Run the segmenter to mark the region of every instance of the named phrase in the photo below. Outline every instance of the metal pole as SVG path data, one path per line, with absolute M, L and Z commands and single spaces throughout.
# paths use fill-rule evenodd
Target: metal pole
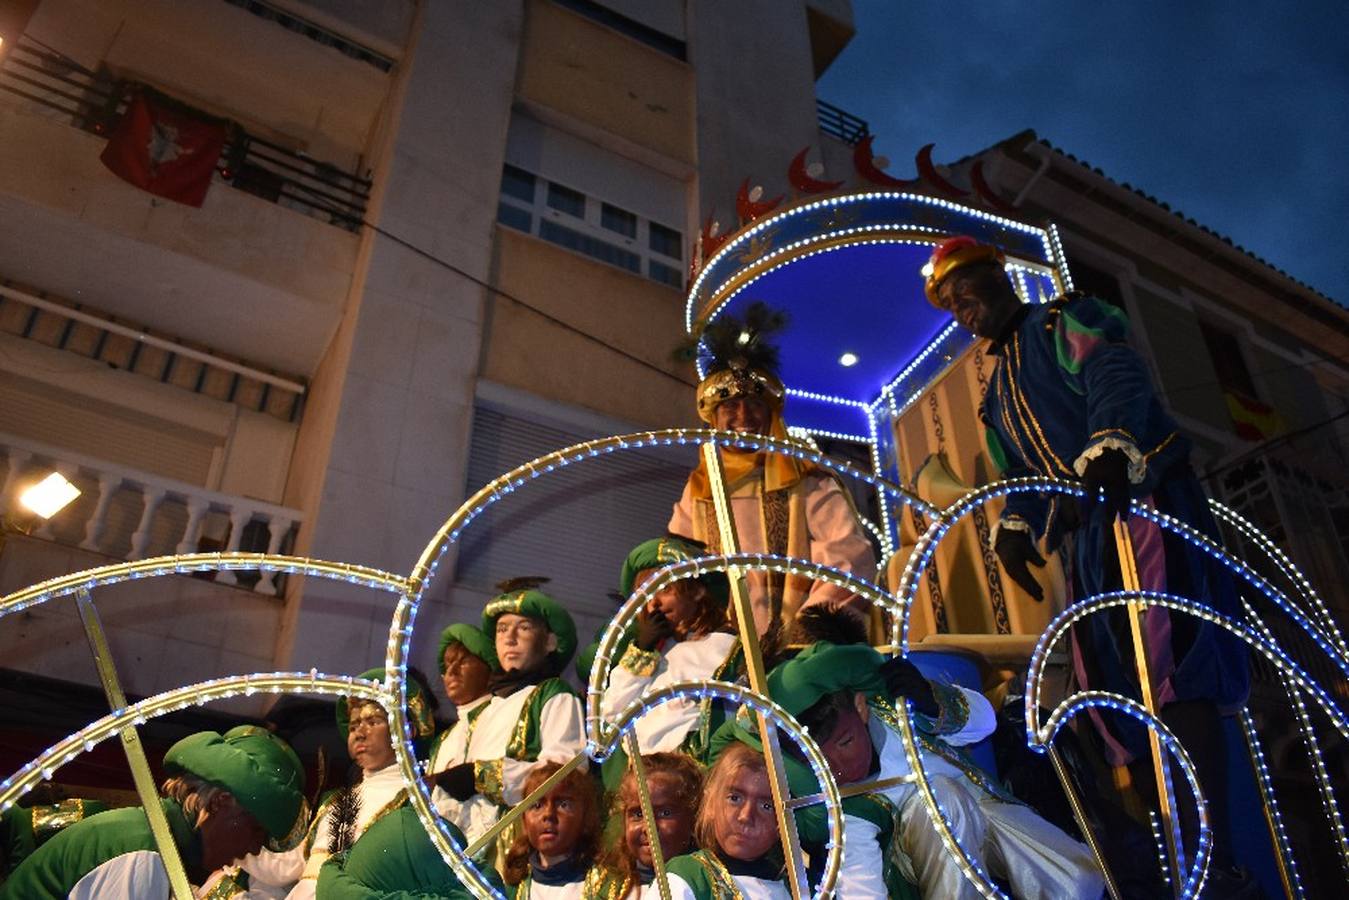
M 1074 816 L 1104 876 L 1107 891 L 1112 900 L 1122 900 L 1118 887 L 1108 866 L 1103 852 L 1086 816 L 1084 808 L 1068 773 L 1057 750 L 1051 745 L 1048 750 L 1051 761 L 1067 796 Z
M 141 801 L 162 861 L 167 873 L 175 900 L 192 900 L 193 893 L 170 829 L 145 753 L 134 724 L 128 724 L 118 732 L 132 774 L 135 787 Z M 88 639 L 100 680 L 113 711 L 124 709 L 128 703 L 119 681 L 108 643 L 89 591 L 82 587 L 76 591 L 77 607 Z
M 1178 896 L 1183 889 L 1182 864 L 1183 848 L 1178 830 L 1179 824 L 1176 813 L 1168 760 L 1156 731 L 1149 727 L 1148 736 L 1164 833 L 1168 847 L 1172 885 Z M 1158 718 L 1158 709 L 1152 687 L 1142 628 L 1141 618 L 1144 607 L 1137 599 L 1132 599 L 1126 604 L 1142 701 L 1149 714 Z M 1124 591 L 1137 594 L 1141 589 L 1132 543 L 1126 519 L 1116 515 L 1113 525 Z
M 633 766 L 634 777 L 638 791 L 644 822 L 644 826 L 651 849 L 655 883 L 658 888 L 661 900 L 671 900 L 670 888 L 666 876 L 665 863 L 645 772 L 639 743 L 634 732 L 630 733 L 627 739 L 629 758 Z
M 800 900 L 810 895 L 794 816 L 786 804 L 790 796 L 776 730 L 768 716 L 760 713 L 756 716 L 785 857 L 789 886 L 794 900 Z M 733 567 L 728 572 L 732 603 L 736 613 L 738 630 L 751 690 L 765 697 L 769 696 L 761 649 L 743 571 Z M 723 554 L 739 553 L 738 537 L 726 487 L 719 447 L 710 441 L 702 446 L 720 535 L 720 547 Z

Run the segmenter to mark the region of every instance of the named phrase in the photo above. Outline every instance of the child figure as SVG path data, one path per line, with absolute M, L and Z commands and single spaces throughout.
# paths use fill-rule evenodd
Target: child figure
M 472 624 L 456 623 L 442 631 L 438 653 L 441 676 L 446 696 L 455 705 L 458 718 L 453 726 L 439 735 L 431 749 L 431 772 L 438 774 L 468 761 L 469 742 L 482 715 L 496 699 L 489 690 L 492 675 L 500 670 L 493 641 Z M 433 801 L 438 812 L 464 832 L 470 842 L 477 840 L 497 818 L 497 805 L 481 793 L 461 802 L 437 785 L 433 791 Z
M 513 887 L 513 900 L 580 900 L 584 895 L 588 876 L 598 854 L 600 835 L 599 803 L 594 782 L 586 772 L 578 769 L 571 772 L 522 816 L 523 830 L 506 853 L 503 866 L 505 883 Z M 527 795 L 562 767 L 557 763 L 546 763 L 531 769 L 522 788 Z
M 1105 882 L 1089 849 L 1018 801 L 963 754 L 959 747 L 977 742 L 993 730 L 996 720 L 991 706 L 981 693 L 927 681 L 910 661 L 901 657 L 887 660 L 869 646 L 818 641 L 768 675 L 769 696 L 811 730 L 840 785 L 898 778 L 912 773 L 902 745 L 894 697 L 912 699 L 917 713 L 913 720 L 929 783 L 957 839 L 974 862 L 1009 880 L 1014 895 L 1025 900 L 1098 900 Z M 979 895 L 944 844 L 914 783 L 891 784 L 867 796 L 889 804 L 898 811 L 900 843 L 912 866 L 911 875 L 924 897 L 975 898 Z M 881 872 L 886 849 L 875 839 L 862 841 L 853 835 L 867 824 L 858 820 L 850 829 L 845 817 L 847 852 L 838 890 L 840 897 L 886 897 L 886 890 L 871 874 Z
M 791 895 L 784 879 L 776 816 L 763 754 L 738 740 L 725 745 L 709 773 L 693 830 L 701 850 L 671 859 L 666 866 L 672 900 L 787 900 Z
M 742 655 L 727 614 L 728 581 L 723 573 L 710 573 L 695 579 L 683 579 L 658 591 L 638 615 L 635 638 L 612 669 L 600 712 L 612 719 L 637 698 L 679 681 L 735 680 L 741 667 Z M 703 765 L 707 762 L 710 738 L 724 717 L 715 699 L 673 699 L 643 715 L 634 728 L 643 754 L 683 751 Z M 706 555 L 698 546 L 678 538 L 668 537 L 646 541 L 629 552 L 620 575 L 620 587 L 625 596 L 663 566 Z M 616 752 L 605 769 L 606 787 L 612 789 L 626 767 L 626 756 Z
M 702 792 L 703 772 L 690 756 L 678 753 L 654 753 L 642 757 L 651 805 L 663 859 L 667 861 L 694 850 L 693 829 Z M 614 801 L 613 814 L 618 820 L 620 830 L 604 861 L 604 889 L 588 892 L 587 897 L 602 897 L 608 900 L 651 900 L 660 896 L 658 888 L 654 885 L 654 862 L 637 785 L 635 769 L 630 768 L 623 778 Z
M 463 804 L 480 795 L 499 809 L 519 802 L 527 793 L 525 784 L 531 773 L 545 762 L 565 763 L 585 748 L 581 702 L 571 687 L 558 677 L 577 649 L 574 620 L 558 602 L 536 588 L 547 579 L 520 579 L 500 585 L 503 592 L 484 607 L 481 632 L 492 638 L 501 671 L 492 678 L 491 691 L 495 698 L 477 718 L 468 744 L 466 761 L 438 773 L 434 782 L 449 797 Z M 498 813 L 493 812 L 482 830 L 494 823 Z

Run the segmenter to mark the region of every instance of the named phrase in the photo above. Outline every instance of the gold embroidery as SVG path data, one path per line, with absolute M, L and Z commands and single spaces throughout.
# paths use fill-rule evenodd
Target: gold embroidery
M 714 892 L 714 900 L 744 900 L 744 896 L 735 883 L 734 878 L 719 860 L 711 853 L 707 851 L 699 851 L 693 854 L 693 858 L 702 866 L 708 877 Z
M 31 823 L 34 836 L 40 840 L 44 835 L 59 831 L 83 819 L 84 815 L 83 799 L 73 798 L 60 801 L 55 805 L 34 806 L 31 811 Z
M 662 654 L 654 650 L 643 650 L 633 642 L 626 649 L 619 661 L 619 665 L 630 673 L 640 677 L 652 677 L 656 674 Z
M 529 710 L 539 687 L 535 684 L 521 708 L 521 713 L 506 748 L 504 756 L 512 759 L 521 760 L 525 759 L 525 749 L 528 744 L 528 733 L 530 722 Z
M 1173 432 L 1160 442 L 1155 448 L 1144 455 L 1144 459 L 1149 459 L 1161 452 L 1179 436 L 1179 432 Z
M 500 805 L 504 803 L 503 795 L 504 785 L 504 764 L 502 759 L 477 761 L 473 762 L 474 770 L 474 783 L 479 793 Z
M 1058 466 L 1061 474 L 1072 477 L 1075 473 L 1058 458 L 1042 431 L 1029 405 L 1012 375 L 1010 367 L 1008 373 L 1009 388 L 1024 419 L 1029 423 L 1034 432 L 1028 432 L 1032 438 L 1032 443 L 1037 438 L 1043 450 L 1046 460 Z M 1015 358 L 1015 366 L 1018 372 L 1021 366 L 1019 335 L 1013 335 L 1013 351 Z M 1046 465 L 1046 473 L 1053 473 L 1052 466 Z

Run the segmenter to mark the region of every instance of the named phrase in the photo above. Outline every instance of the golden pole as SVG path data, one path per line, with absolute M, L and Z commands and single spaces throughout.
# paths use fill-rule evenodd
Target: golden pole
M 1047 749 L 1055 771 L 1069 800 L 1073 815 L 1093 854 L 1104 877 L 1107 891 L 1112 900 L 1122 900 L 1119 890 L 1107 863 L 1103 852 L 1086 816 L 1085 809 L 1058 752 L 1051 744 Z
M 1183 888 L 1181 865 L 1181 850 L 1168 761 L 1156 731 L 1149 727 L 1148 732 L 1150 749 L 1159 801 L 1162 824 L 1168 846 L 1170 869 L 1173 888 L 1178 896 Z M 1144 605 L 1135 597 L 1129 600 L 1126 607 L 1132 639 L 1141 696 L 1145 708 L 1154 718 L 1158 718 L 1158 709 L 1152 687 L 1142 628 L 1141 618 Z M 1126 520 L 1121 516 L 1116 516 L 1113 525 L 1124 591 L 1136 594 L 1142 590 L 1139 579 L 1133 547 Z
M 1284 893 L 1287 900 L 1294 900 L 1302 895 L 1294 887 L 1285 845 L 1275 818 L 1273 787 L 1261 774 L 1263 753 L 1259 746 L 1252 718 L 1248 708 L 1243 708 L 1240 714 L 1245 742 L 1254 777 L 1261 796 L 1262 806 L 1267 828 L 1269 832 Z
M 757 719 L 786 862 L 788 882 L 794 900 L 809 897 L 808 886 L 794 815 L 786 806 L 790 794 L 775 727 L 767 715 L 759 712 Z M 761 696 L 769 697 L 760 644 L 743 571 L 735 568 L 728 570 L 732 602 L 735 610 L 740 641 L 743 650 L 750 689 Z M 738 537 L 727 491 L 719 448 L 713 442 L 702 446 L 720 534 L 720 548 L 723 554 L 739 553 Z
M 118 732 L 140 798 L 162 861 L 167 873 L 175 900 L 192 900 L 193 892 L 171 833 L 150 768 L 134 724 L 129 724 Z M 99 677 L 113 711 L 127 707 L 127 701 L 119 681 L 104 631 L 88 590 L 81 587 L 76 593 L 77 606 L 94 658 Z
M 661 900 L 671 900 L 670 888 L 666 876 L 665 861 L 660 841 L 639 743 L 634 732 L 628 735 L 628 753 L 633 766 L 634 775 L 644 818 L 644 826 L 651 849 L 655 881 L 657 885 Z

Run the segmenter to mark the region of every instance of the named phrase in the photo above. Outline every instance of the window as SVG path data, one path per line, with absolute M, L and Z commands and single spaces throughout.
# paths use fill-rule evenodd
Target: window
M 601 207 L 601 225 L 605 228 L 623 235 L 629 238 L 637 238 L 637 216 L 620 208 L 604 202 Z
M 1199 325 L 1220 385 L 1225 392 L 1237 392 L 1249 399 L 1258 400 L 1259 397 L 1236 335 L 1201 320 Z
M 550 221 L 541 221 L 539 234 L 541 238 L 627 270 L 640 273 L 641 269 L 640 257 L 633 253 L 567 227 Z
M 536 178 L 527 172 L 508 164 L 504 166 L 501 191 L 503 195 L 510 196 L 530 204 L 534 203 Z
M 497 219 L 500 224 L 542 239 L 678 290 L 684 287 L 683 237 L 680 231 L 644 218 L 621 207 L 508 164 L 503 169 Z M 537 187 L 547 187 L 541 198 Z
M 548 191 L 547 206 L 578 218 L 585 218 L 585 195 L 579 192 L 555 183 L 549 182 Z
M 682 235 L 677 231 L 652 221 L 649 226 L 649 245 L 650 249 L 667 257 L 677 260 L 682 260 Z

